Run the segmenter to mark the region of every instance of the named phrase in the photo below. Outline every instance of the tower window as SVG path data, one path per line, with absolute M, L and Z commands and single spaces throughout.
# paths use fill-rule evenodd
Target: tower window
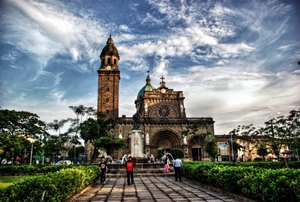
M 102 64 L 106 63 L 105 62 L 104 58 L 103 60 L 102 58 Z
M 114 60 L 114 64 L 117 64 L 117 60 L 115 58 Z
M 110 66 L 111 62 L 111 58 L 108 58 L 108 63 Z
M 106 91 L 109 91 L 109 88 L 106 88 Z

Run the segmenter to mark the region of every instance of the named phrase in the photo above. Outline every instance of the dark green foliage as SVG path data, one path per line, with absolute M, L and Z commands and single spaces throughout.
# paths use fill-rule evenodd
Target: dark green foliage
M 215 159 L 218 154 L 218 148 L 215 136 L 211 135 L 209 135 L 208 137 L 207 135 L 206 141 L 205 150 L 209 155 L 211 157 L 212 161 L 215 161 Z
M 237 164 L 229 163 L 221 163 L 199 162 L 192 162 L 190 163 L 184 163 L 183 168 L 183 172 L 186 177 L 194 179 L 203 183 L 207 183 L 230 191 L 248 196 L 248 197 L 263 201 L 300 201 L 300 170 L 296 169 L 278 169 L 276 168 L 284 167 L 284 163 L 278 162 L 261 162 L 251 163 L 249 162 Z M 276 169 L 271 169 L 260 168 L 261 167 L 272 167 Z M 300 166 L 295 163 L 295 167 Z
M 96 139 L 94 143 L 95 147 L 105 149 L 108 154 L 112 154 L 114 152 L 112 151 L 118 150 L 124 146 L 125 144 L 124 140 L 119 138 L 114 138 L 107 136 L 103 137 L 101 137 L 97 139 Z
M 42 174 L 46 174 L 50 172 L 55 172 L 65 168 L 70 168 L 75 166 L 71 165 L 57 165 L 45 166 L 41 165 L 37 166 L 29 165 L 1 165 L 0 168 L 0 175 L 29 175 Z
M 44 176 L 39 176 L 32 178 L 30 178 L 0 191 L 0 201 L 8 201 L 6 202 L 15 201 L 42 201 L 43 194 L 44 196 L 43 201 L 62 201 L 71 195 L 75 193 L 96 179 L 98 172 L 98 166 L 89 166 L 85 167 L 81 166 L 77 166 L 79 167 L 63 169 L 59 171 L 54 173 L 50 173 Z
M 182 150 L 176 149 L 158 149 L 157 152 L 157 157 L 160 158 L 164 155 L 165 151 L 167 153 L 171 153 L 174 159 L 179 158 L 183 158 L 184 156 L 184 154 Z
M 169 149 L 169 151 L 167 152 L 171 153 L 174 159 L 179 158 L 183 158 L 184 156 L 184 154 L 182 150 L 176 149 Z
M 258 145 L 258 147 L 257 154 L 263 158 L 263 160 L 265 160 L 265 156 L 269 155 L 268 154 L 268 151 L 265 145 L 265 144 L 262 143 Z

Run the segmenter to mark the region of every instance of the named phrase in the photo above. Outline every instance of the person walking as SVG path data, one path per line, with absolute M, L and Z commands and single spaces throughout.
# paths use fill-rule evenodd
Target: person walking
M 177 158 L 176 158 L 173 163 L 173 164 L 175 171 L 175 180 L 176 182 L 179 178 L 180 183 L 181 181 L 181 177 L 182 173 L 181 171 L 182 163 L 181 159 Z
M 127 175 L 127 181 L 128 185 L 133 184 L 134 182 L 133 173 L 134 161 L 133 161 L 131 156 L 129 156 L 128 159 L 125 164 Z
M 102 157 L 101 160 L 100 164 L 99 162 L 100 172 L 100 182 L 101 184 L 105 184 L 106 176 L 107 169 L 107 165 L 106 161 L 104 157 Z
M 167 174 L 168 173 L 170 168 L 169 166 L 170 162 L 168 157 L 166 156 L 164 168 L 164 170 Z

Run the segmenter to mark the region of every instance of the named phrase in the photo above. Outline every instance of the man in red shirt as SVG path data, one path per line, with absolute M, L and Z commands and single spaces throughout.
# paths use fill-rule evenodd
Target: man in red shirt
M 129 156 L 128 159 L 125 164 L 127 175 L 127 181 L 128 185 L 132 184 L 134 183 L 133 174 L 134 161 L 133 161 L 131 156 Z

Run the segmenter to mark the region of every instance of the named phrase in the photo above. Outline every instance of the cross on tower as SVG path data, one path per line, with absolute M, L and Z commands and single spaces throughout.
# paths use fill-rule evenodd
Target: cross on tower
M 160 78 L 162 83 L 163 83 L 165 78 L 164 78 L 163 74 Z

